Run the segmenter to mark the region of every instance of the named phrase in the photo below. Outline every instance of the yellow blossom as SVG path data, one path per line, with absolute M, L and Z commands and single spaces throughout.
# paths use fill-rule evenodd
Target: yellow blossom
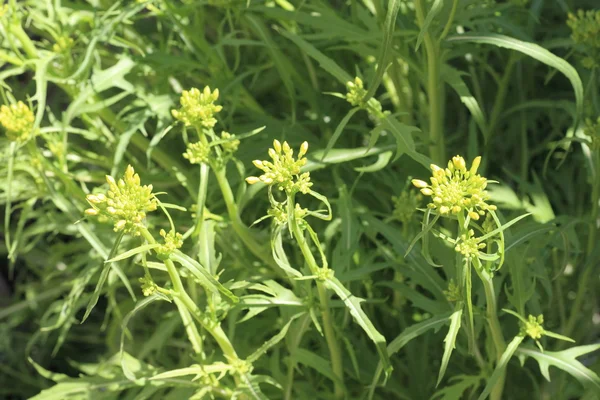
M 7 137 L 12 141 L 23 143 L 32 137 L 35 118 L 33 113 L 26 104 L 19 100 L 16 104 L 12 104 L 8 106 L 4 105 L 0 106 L 0 124 L 2 125 L 6 132 Z
M 304 156 L 308 149 L 308 143 L 304 142 L 300 147 L 297 158 L 294 158 L 293 151 L 287 142 L 280 143 L 278 140 L 274 140 L 273 147 L 269 149 L 268 153 L 272 161 L 260 160 L 252 161 L 256 167 L 265 173 L 258 177 L 250 177 L 246 178 L 247 183 L 252 184 L 261 181 L 267 185 L 276 185 L 279 190 L 285 191 L 289 194 L 297 192 L 308 193 L 312 184 L 310 181 L 310 174 L 307 172 L 301 173 L 301 168 L 306 164 L 307 160 Z
M 135 173 L 133 167 L 129 165 L 126 170 L 123 178 L 117 181 L 111 176 L 105 177 L 110 189 L 104 194 L 90 194 L 86 198 L 92 208 L 86 210 L 85 214 L 91 216 L 99 216 L 114 223 L 114 231 L 124 231 L 135 235 L 139 235 L 139 228 L 146 216 L 146 213 L 156 210 L 157 206 L 157 201 L 152 191 L 152 185 L 141 185 L 139 175 Z
M 180 100 L 181 108 L 178 110 L 172 110 L 173 117 L 181 121 L 187 126 L 203 127 L 209 129 L 214 127 L 217 121 L 213 116 L 222 110 L 222 106 L 213 104 L 218 100 L 219 94 L 218 88 L 211 92 L 210 87 L 206 86 L 202 92 L 198 88 L 193 88 L 188 91 L 183 91 Z
M 420 189 L 421 193 L 432 198 L 432 202 L 428 204 L 429 208 L 437 210 L 441 215 L 457 214 L 465 210 L 472 219 L 477 220 L 488 210 L 495 210 L 496 206 L 485 203 L 491 197 L 485 189 L 488 183 L 487 179 L 477 174 L 477 170 L 481 161 L 481 157 L 476 157 L 468 171 L 464 159 L 459 156 L 455 156 L 448 162 L 448 166 L 444 169 L 432 164 L 431 168 L 433 177 L 429 178 L 432 184 L 428 184 L 424 181 L 416 179 L 412 180 L 413 185 Z

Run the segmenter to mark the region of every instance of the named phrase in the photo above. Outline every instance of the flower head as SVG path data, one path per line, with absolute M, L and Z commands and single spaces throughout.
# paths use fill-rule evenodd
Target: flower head
M 273 218 L 275 224 L 279 225 L 283 225 L 287 223 L 288 219 L 287 206 L 283 203 L 277 202 L 272 204 L 272 207 L 268 209 L 267 214 L 268 216 Z M 308 209 L 301 207 L 299 203 L 295 203 L 294 216 L 297 221 L 301 221 L 305 218 L 308 213 Z
M 210 145 L 206 144 L 201 141 L 197 142 L 188 144 L 187 149 L 185 153 L 183 153 L 183 157 L 189 160 L 191 164 L 195 164 L 208 163 L 210 156 Z
M 346 99 L 351 105 L 356 106 L 363 106 L 364 104 L 363 100 L 367 94 L 367 90 L 364 87 L 363 82 L 360 77 L 355 77 L 354 81 L 350 81 L 346 83 L 347 92 Z
M 141 283 L 141 288 L 143 295 L 147 297 L 150 296 L 156 292 L 158 288 L 158 285 L 153 281 L 151 277 L 146 275 L 143 278 L 139 278 L 139 282 Z
M 167 233 L 164 229 L 161 229 L 159 233 L 164 239 L 164 244 L 160 245 L 156 250 L 157 255 L 159 259 L 164 260 L 168 259 L 171 254 L 176 250 L 182 247 L 183 243 L 183 238 L 182 234 L 175 232 L 177 231 L 172 230 Z
M 600 66 L 600 10 L 592 10 L 588 11 L 578 10 L 576 14 L 570 13 L 568 15 L 567 25 L 571 28 L 572 32 L 571 37 L 575 43 L 582 45 L 585 55 L 582 60 L 582 63 L 585 68 L 591 69 Z
M 305 194 L 309 192 L 312 185 L 309 172 L 301 173 L 301 168 L 306 164 L 307 160 L 304 156 L 308 149 L 308 142 L 303 142 L 298 153 L 298 158 L 294 158 L 293 151 L 287 142 L 280 143 L 277 139 L 273 143 L 273 148 L 269 149 L 268 153 L 273 162 L 257 160 L 253 161 L 254 165 L 265 173 L 258 177 L 250 176 L 246 180 L 250 185 L 261 181 L 268 185 L 276 185 L 279 190 L 285 191 L 289 194 L 294 193 L 299 191 Z
M 478 220 L 480 215 L 485 215 L 486 210 L 495 210 L 496 206 L 485 203 L 491 197 L 485 189 L 489 180 L 476 173 L 482 157 L 475 157 L 470 170 L 466 170 L 466 164 L 463 158 L 455 155 L 448 163 L 448 167 L 444 169 L 432 164 L 431 169 L 434 175 L 430 178 L 431 184 L 417 179 L 412 180 L 413 185 L 420 189 L 422 194 L 433 198 L 428 207 L 439 211 L 441 215 L 457 214 L 465 210 L 472 219 Z
M 466 234 L 462 234 L 459 239 L 454 249 L 468 258 L 473 258 L 477 257 L 479 250 L 486 247 L 486 243 L 480 243 L 478 239 L 474 236 L 474 232 L 471 228 Z
M 412 219 L 416 212 L 416 209 L 420 206 L 422 199 L 422 195 L 419 193 L 414 193 L 413 191 L 403 190 L 399 196 L 392 197 L 394 204 L 393 217 L 405 224 L 409 223 Z
M 219 94 L 219 89 L 212 91 L 207 85 L 202 92 L 196 88 L 193 88 L 188 91 L 183 91 L 180 100 L 181 107 L 180 110 L 172 110 L 173 117 L 183 122 L 187 126 L 201 126 L 209 129 L 214 127 L 217 121 L 213 116 L 222 110 L 222 106 L 213 104 L 217 101 Z
M 4 105 L 0 106 L 0 123 L 6 131 L 6 135 L 11 141 L 24 142 L 32 137 L 35 118 L 33 113 L 26 104 L 19 100 L 16 104 L 12 104 L 8 106 Z
M 353 106 L 366 109 L 369 114 L 377 118 L 383 118 L 386 114 L 382 110 L 382 104 L 372 96 L 368 101 L 364 101 L 368 93 L 364 86 L 363 82 L 358 76 L 352 81 L 346 82 L 347 93 L 345 97 L 348 102 Z
M 157 201 L 152 191 L 152 185 L 141 185 L 139 175 L 135 173 L 133 167 L 129 165 L 126 170 L 123 178 L 117 181 L 111 176 L 105 177 L 110 189 L 104 194 L 90 194 L 86 198 L 92 208 L 86 210 L 85 213 L 90 216 L 100 216 L 105 218 L 114 223 L 114 230 L 139 235 L 139 228 L 146 216 L 146 213 L 156 210 L 157 206 Z
M 228 154 L 232 154 L 236 152 L 237 151 L 240 144 L 240 140 L 234 138 L 236 136 L 225 131 L 224 130 L 221 134 L 221 140 L 225 140 L 225 142 L 221 143 L 221 146 L 224 152 Z
M 594 48 L 600 48 L 600 10 L 592 10 L 586 11 L 579 9 L 576 14 L 570 13 L 568 15 L 567 25 L 571 28 L 572 32 L 571 38 L 577 43 L 582 44 Z
M 527 321 L 522 324 L 521 330 L 523 335 L 527 335 L 531 337 L 531 338 L 535 340 L 539 340 L 543 336 L 545 332 L 542 326 L 543 322 L 544 322 L 543 315 L 539 315 L 536 317 L 532 315 L 529 315 Z
M 459 286 L 455 283 L 453 279 L 450 279 L 447 290 L 444 290 L 443 293 L 446 297 L 448 301 L 453 302 L 459 301 L 462 300 L 462 294 L 461 294 Z

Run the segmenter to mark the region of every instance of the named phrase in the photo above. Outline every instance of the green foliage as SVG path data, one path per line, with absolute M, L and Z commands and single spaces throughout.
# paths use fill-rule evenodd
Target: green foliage
M 3 223 L 0 232 L 0 276 L 0 398 L 21 399 L 475 399 L 594 399 L 600 397 L 599 320 L 600 81 L 599 14 L 597 1 L 485 0 L 294 1 L 150 0 L 124 1 L 6 0 L 0 3 L 0 196 Z

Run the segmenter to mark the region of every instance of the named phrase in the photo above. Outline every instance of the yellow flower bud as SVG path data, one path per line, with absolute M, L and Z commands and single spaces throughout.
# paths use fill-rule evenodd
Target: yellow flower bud
M 411 181 L 414 186 L 418 188 L 425 188 L 429 186 L 426 182 L 418 179 L 414 179 Z
M 308 146 L 309 146 L 307 141 L 305 141 L 301 144 L 300 149 L 298 154 L 298 158 L 300 158 L 302 157 L 306 154 L 308 150 Z
M 260 182 L 260 180 L 259 178 L 254 176 L 251 176 L 246 178 L 246 182 L 251 185 L 256 183 Z
M 481 162 L 481 156 L 477 156 L 473 161 L 469 172 L 470 172 L 471 175 L 475 175 L 476 174 Z

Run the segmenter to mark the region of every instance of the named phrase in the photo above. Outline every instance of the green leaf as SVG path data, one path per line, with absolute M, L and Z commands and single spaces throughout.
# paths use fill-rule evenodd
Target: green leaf
M 163 296 L 158 294 L 154 294 L 150 296 L 143 299 L 138 302 L 135 306 L 125 317 L 122 322 L 121 327 L 120 348 L 119 353 L 119 357 L 121 361 L 121 366 L 124 374 L 129 380 L 133 381 L 137 380 L 134 374 L 130 369 L 125 361 L 124 352 L 125 332 L 127 331 L 127 326 L 130 320 L 140 311 L 155 301 L 164 300 Z
M 281 34 L 292 41 L 307 54 L 307 55 L 316 60 L 323 69 L 334 77 L 344 85 L 348 82 L 352 80 L 352 77 L 345 71 L 333 60 L 325 55 L 308 42 L 291 32 L 283 30 L 278 30 Z
M 416 52 L 419 48 L 424 36 L 429 29 L 430 24 L 433 20 L 433 18 L 439 14 L 443 7 L 443 0 L 434 0 L 430 10 L 429 11 L 426 16 L 422 26 L 418 35 L 415 50 Z
M 137 254 L 144 253 L 149 251 L 160 246 L 157 242 L 153 244 L 147 244 L 136 247 L 106 261 L 104 263 L 110 263 L 123 260 L 131 257 Z
M 284 339 L 291 324 L 295 319 L 304 314 L 305 313 L 298 313 L 291 317 L 290 319 L 277 334 L 272 337 L 246 358 L 246 361 L 252 363 L 257 360 L 272 347 Z
M 230 290 L 226 288 L 218 281 L 203 267 L 196 261 L 190 257 L 178 250 L 171 255 L 172 259 L 180 264 L 195 276 L 204 287 L 214 293 L 221 293 L 234 303 L 239 301 L 238 297 L 233 294 Z
M 357 297 L 356 297 L 347 289 L 343 285 L 336 277 L 325 280 L 326 286 L 333 290 L 344 303 L 355 320 L 367 334 L 369 337 L 375 344 L 380 357 L 384 370 L 387 376 L 392 371 L 392 367 L 387 350 L 385 337 L 375 328 L 371 321 L 362 309 L 360 303 L 365 300 Z
M 295 277 L 302 277 L 302 274 L 291 266 L 288 259 L 283 247 L 283 243 L 282 234 L 284 230 L 283 226 L 277 226 L 272 230 L 271 241 L 272 254 L 276 263 L 288 276 Z
M 436 387 L 440 383 L 444 375 L 448 365 L 452 352 L 455 347 L 456 339 L 461 325 L 462 309 L 462 304 L 457 304 L 456 310 L 452 314 L 450 318 L 450 325 L 448 333 L 444 340 L 444 352 L 438 377 Z
M 329 152 L 333 147 L 339 138 L 345 127 L 349 121 L 356 112 L 360 110 L 359 106 L 349 110 L 349 111 L 340 122 L 336 128 L 323 153 L 321 157 L 321 161 L 323 161 Z
M 86 320 L 97 303 L 102 289 L 108 277 L 112 264 L 112 262 L 105 264 L 102 270 L 101 274 L 94 291 L 89 301 L 84 315 L 82 319 L 81 323 L 85 322 Z M 113 258 L 124 235 L 124 233 L 120 232 L 113 246 L 109 255 L 109 258 Z
M 514 50 L 522 53 L 558 70 L 566 76 L 570 81 L 574 91 L 576 100 L 576 118 L 574 124 L 575 128 L 583 113 L 584 91 L 582 82 L 575 68 L 566 61 L 540 46 L 539 45 L 518 40 L 507 36 L 491 33 L 468 33 L 449 37 L 445 41 L 452 42 L 467 42 L 489 44 Z
M 295 73 L 293 66 L 290 61 L 286 58 L 272 38 L 262 19 L 258 18 L 251 14 L 246 14 L 245 18 L 250 24 L 255 33 L 259 36 L 264 43 L 270 54 L 274 64 L 277 70 L 290 99 L 291 105 L 292 120 L 295 120 L 296 99 L 294 83 L 291 78 L 292 71 Z
M 294 353 L 293 357 L 295 361 L 311 368 L 333 381 L 337 381 L 339 380 L 334 373 L 328 360 L 306 349 L 298 348 Z
M 453 68 L 447 65 L 444 65 L 442 74 L 444 79 L 453 89 L 458 95 L 462 103 L 466 106 L 486 140 L 488 140 L 487 126 L 485 116 L 479 104 L 473 95 L 471 94 L 469 89 L 461 77 L 460 72 Z
M 482 400 L 486 399 L 491 392 L 499 378 L 502 376 L 510 359 L 516 351 L 521 343 L 524 339 L 524 336 L 518 335 L 513 338 L 513 339 L 507 346 L 496 366 L 492 376 L 488 379 L 487 384 L 483 391 L 477 400 Z
M 463 399 L 467 390 L 471 388 L 476 389 L 479 385 L 482 378 L 481 376 L 462 375 L 458 375 L 449 379 L 447 386 L 438 391 L 433 395 L 432 399 L 445 400 L 450 400 Z
M 400 0 L 390 0 L 388 4 L 388 9 L 384 25 L 384 34 L 381 47 L 380 55 L 378 59 L 376 73 L 373 79 L 370 83 L 369 89 L 364 99 L 365 102 L 373 97 L 380 83 L 387 68 L 392 51 L 392 44 L 396 20 L 400 6 Z
M 581 384 L 593 391 L 596 395 L 600 395 L 600 379 L 595 372 L 587 368 L 580 362 L 576 358 L 580 356 L 594 352 L 600 349 L 600 344 L 587 345 L 574 347 L 569 349 L 557 352 L 546 351 L 542 352 L 538 348 L 524 347 L 517 350 L 517 354 L 522 357 L 532 357 L 538 362 L 542 375 L 550 382 L 549 366 L 554 366 L 568 373 L 578 380 Z
M 391 341 L 387 347 L 387 352 L 390 357 L 401 349 L 412 340 L 432 329 L 436 330 L 445 325 L 447 321 L 454 313 L 448 312 L 433 317 L 424 321 L 411 326 L 407 328 L 399 335 L 395 339 Z M 380 379 L 383 368 L 382 362 L 380 360 L 370 386 L 368 398 L 369 400 L 373 399 L 374 391 Z
M 209 374 L 222 373 L 230 371 L 232 368 L 232 366 L 226 363 L 220 362 L 214 362 L 216 363 L 205 365 L 193 365 L 189 367 L 175 369 L 160 373 L 150 378 L 149 380 L 160 380 L 174 378 L 189 375 L 206 376 Z

